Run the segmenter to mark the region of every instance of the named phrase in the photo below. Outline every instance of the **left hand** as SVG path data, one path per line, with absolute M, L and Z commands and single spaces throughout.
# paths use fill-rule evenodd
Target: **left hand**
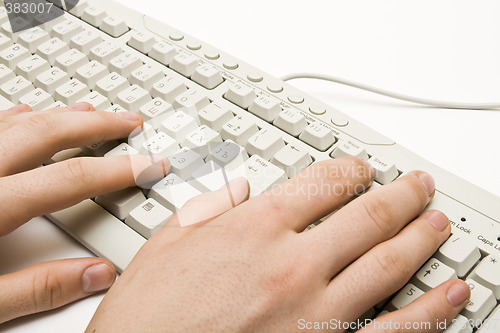
M 105 112 L 96 112 L 89 103 L 79 103 L 71 106 L 33 113 L 28 105 L 19 105 L 5 111 L 0 111 L 0 218 L 0 237 L 10 233 L 33 217 L 56 211 L 70 206 L 90 197 L 135 185 L 134 174 L 151 166 L 149 159 L 142 156 L 123 156 L 99 158 L 75 158 L 40 168 L 36 168 L 46 161 L 57 152 L 67 148 L 87 146 L 97 142 L 127 137 L 133 130 L 142 125 L 142 119 L 135 113 L 127 112 L 116 114 Z M 115 280 L 115 267 L 108 261 L 101 258 L 82 258 L 54 261 L 41 264 L 13 273 L 0 276 L 0 323 L 29 314 L 53 309 L 109 287 Z

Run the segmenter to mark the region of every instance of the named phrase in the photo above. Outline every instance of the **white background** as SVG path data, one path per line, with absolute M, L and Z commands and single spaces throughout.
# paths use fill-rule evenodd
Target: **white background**
M 275 76 L 304 71 L 335 75 L 416 96 L 460 102 L 500 102 L 500 1 L 429 0 L 411 1 L 368 0 L 322 1 L 270 0 L 235 1 L 231 0 L 179 0 L 175 2 L 158 0 L 121 0 L 123 4 L 150 15 L 227 52 Z M 291 82 L 310 94 L 361 121 L 436 164 L 500 196 L 499 154 L 500 130 L 500 111 L 475 111 L 423 108 L 330 83 L 302 80 Z M 0 269 L 4 272 L 48 259 L 89 255 L 56 228 L 40 218 L 0 241 Z M 53 312 L 15 321 L 0 327 L 0 332 L 77 332 L 83 330 L 100 300 L 97 296 Z

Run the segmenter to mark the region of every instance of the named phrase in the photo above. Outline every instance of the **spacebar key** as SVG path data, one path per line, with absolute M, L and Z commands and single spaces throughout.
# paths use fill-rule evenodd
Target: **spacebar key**
M 112 215 L 103 208 L 91 200 L 87 199 L 69 208 L 53 213 L 46 215 L 48 218 L 95 254 L 108 259 L 114 264 L 118 272 L 122 272 L 127 266 L 141 247 L 147 240 Z

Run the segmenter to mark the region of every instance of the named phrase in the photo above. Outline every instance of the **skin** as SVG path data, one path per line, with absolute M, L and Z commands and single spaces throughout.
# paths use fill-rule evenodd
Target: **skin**
M 127 118 L 104 112 L 96 112 L 89 103 L 81 103 L 73 106 L 32 113 L 28 105 L 21 105 L 0 112 L 0 208 L 0 237 L 11 232 L 32 218 L 70 206 L 86 198 L 135 185 L 134 170 L 139 172 L 151 166 L 149 159 L 143 157 L 131 158 L 122 156 L 106 158 L 77 158 L 40 168 L 36 168 L 58 151 L 68 148 L 89 145 L 96 142 L 126 137 L 136 128 L 142 125 L 142 118 L 129 113 Z M 100 258 L 82 258 L 55 261 L 44 263 L 13 273 L 0 276 L 0 323 L 29 314 L 53 309 L 107 288 L 114 282 L 116 274 L 114 266 L 107 260 Z
M 448 237 L 451 228 L 445 215 L 436 211 L 421 213 L 434 194 L 434 183 L 430 176 L 420 171 L 412 172 L 391 183 L 357 197 L 373 182 L 373 170 L 360 159 L 343 158 L 317 163 L 265 195 L 248 200 L 249 190 L 246 180 L 238 179 L 216 192 L 204 194 L 191 200 L 142 248 L 129 266 L 108 292 L 89 325 L 87 332 L 299 332 L 298 321 L 318 322 L 336 319 L 342 322 L 353 321 L 374 305 L 398 290 Z M 127 136 L 134 129 L 141 125 L 142 120 L 130 113 L 126 117 L 95 111 L 86 103 L 71 107 L 33 113 L 26 105 L 0 112 L 0 209 L 8 214 L 0 215 L 0 236 L 11 232 L 33 217 L 69 206 L 85 198 L 135 185 L 134 173 L 151 167 L 149 160 L 142 157 L 80 158 L 34 169 L 59 150 Z M 43 263 L 15 273 L 0 276 L 0 323 L 27 314 L 49 310 L 109 287 L 114 281 L 116 271 L 108 261 L 97 257 Z M 427 293 L 406 307 L 378 318 L 379 322 L 392 323 L 449 321 L 461 311 L 470 296 L 469 287 L 461 280 L 450 280 Z M 373 325 L 364 328 L 364 332 L 421 332 L 426 330 L 396 329 L 381 330 Z M 306 232 L 305 227 L 339 208 L 318 226 Z M 26 203 L 22 207 L 15 205 L 16 197 Z M 439 332 L 434 325 L 428 332 Z M 29 151 L 25 156 L 18 151 Z

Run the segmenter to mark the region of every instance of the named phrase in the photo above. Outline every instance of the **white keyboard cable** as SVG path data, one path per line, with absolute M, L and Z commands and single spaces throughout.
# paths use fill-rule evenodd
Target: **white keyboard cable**
M 281 77 L 281 80 L 286 81 L 297 79 L 312 79 L 328 81 L 348 86 L 393 98 L 413 103 L 429 106 L 442 108 L 457 109 L 489 110 L 493 110 L 500 109 L 500 103 L 482 103 L 478 104 L 470 103 L 459 103 L 435 100 L 416 97 L 395 92 L 346 79 L 334 76 L 314 73 L 293 73 Z

